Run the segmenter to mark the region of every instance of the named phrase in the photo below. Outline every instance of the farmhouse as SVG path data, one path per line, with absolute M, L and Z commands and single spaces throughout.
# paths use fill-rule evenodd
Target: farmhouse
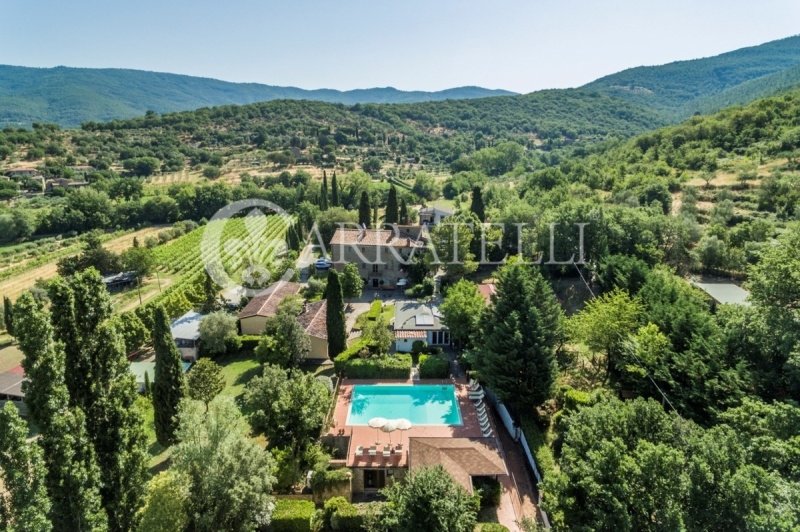
M 405 263 L 410 260 L 415 250 L 426 247 L 422 227 L 414 226 L 397 226 L 396 230 L 392 229 L 342 228 L 337 229 L 330 242 L 334 267 L 339 271 L 348 263 L 356 264 L 366 287 L 376 289 L 393 289 L 406 283 L 398 281 L 406 278 Z
M 326 360 L 329 358 L 328 351 L 328 343 L 326 319 L 327 317 L 327 300 L 321 300 L 305 306 L 303 312 L 298 316 L 298 320 L 309 336 L 311 344 L 311 350 L 308 356 L 308 360 Z
M 111 275 L 105 276 L 102 278 L 107 290 L 111 293 L 117 292 L 129 288 L 134 287 L 137 283 L 137 277 L 135 272 L 130 271 L 128 272 L 122 272 Z
M 445 346 L 450 344 L 450 338 L 449 331 L 442 321 L 442 316 L 439 310 L 435 305 L 411 301 L 405 301 L 397 303 L 394 325 L 395 346 L 396 352 L 411 352 L 414 342 L 421 341 L 430 346 Z
M 424 207 L 419 210 L 419 224 L 433 226 L 439 224 L 444 219 L 453 215 L 453 212 L 449 210 L 435 207 Z
M 240 333 L 244 335 L 259 335 L 263 333 L 266 325 L 267 318 L 274 316 L 277 312 L 279 306 L 286 298 L 298 295 L 302 288 L 301 284 L 288 281 L 278 281 L 252 298 L 238 315 L 240 329 Z
M 190 311 L 171 323 L 171 332 L 175 342 L 181 354 L 181 359 L 193 362 L 197 360 L 198 354 L 198 345 L 200 337 L 199 328 L 200 323 L 204 317 L 204 315 L 194 311 Z

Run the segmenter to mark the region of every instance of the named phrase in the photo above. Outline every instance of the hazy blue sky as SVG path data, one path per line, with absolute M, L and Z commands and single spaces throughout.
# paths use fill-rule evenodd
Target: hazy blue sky
M 627 67 L 705 56 L 800 33 L 800 0 L 662 0 L 483 0 L 296 0 L 281 2 L 265 0 L 0 0 L 3 28 L 0 32 L 0 63 L 30 66 L 124 67 L 309 88 L 328 87 L 342 89 L 379 86 L 431 90 L 462 85 L 477 85 L 526 92 L 544 88 L 576 86 Z

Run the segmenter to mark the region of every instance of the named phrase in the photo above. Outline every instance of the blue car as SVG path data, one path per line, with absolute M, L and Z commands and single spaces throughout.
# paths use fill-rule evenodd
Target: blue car
M 318 270 L 323 270 L 328 269 L 332 266 L 332 262 L 330 260 L 323 258 L 319 258 L 315 263 L 315 268 Z

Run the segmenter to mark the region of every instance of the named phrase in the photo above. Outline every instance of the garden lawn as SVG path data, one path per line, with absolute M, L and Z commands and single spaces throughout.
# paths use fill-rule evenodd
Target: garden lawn
M 225 379 L 225 387 L 222 392 L 222 394 L 238 398 L 243 394 L 246 384 L 259 373 L 260 365 L 254 354 L 247 352 L 248 353 L 227 354 L 215 358 L 214 361 L 221 366 L 223 375 Z

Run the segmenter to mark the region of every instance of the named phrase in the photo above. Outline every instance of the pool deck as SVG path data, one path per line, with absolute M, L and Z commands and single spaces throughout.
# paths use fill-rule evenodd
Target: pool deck
M 406 467 L 408 460 L 409 437 L 442 437 L 483 438 L 475 407 L 468 397 L 468 386 L 465 379 L 443 380 L 424 379 L 419 381 L 403 380 L 351 380 L 345 379 L 340 384 L 332 420 L 333 424 L 328 433 L 333 436 L 344 435 L 350 438 L 347 462 L 347 467 L 386 468 Z M 392 385 L 409 384 L 446 385 L 454 385 L 462 419 L 462 425 L 416 425 L 405 431 L 398 430 L 388 433 L 362 425 L 346 425 L 354 385 L 371 385 L 369 384 Z M 355 451 L 359 445 L 368 450 L 372 446 L 376 446 L 376 454 L 370 457 L 366 451 L 357 457 Z M 383 455 L 383 447 L 391 442 L 393 448 L 388 457 Z M 402 445 L 398 451 L 397 444 Z

